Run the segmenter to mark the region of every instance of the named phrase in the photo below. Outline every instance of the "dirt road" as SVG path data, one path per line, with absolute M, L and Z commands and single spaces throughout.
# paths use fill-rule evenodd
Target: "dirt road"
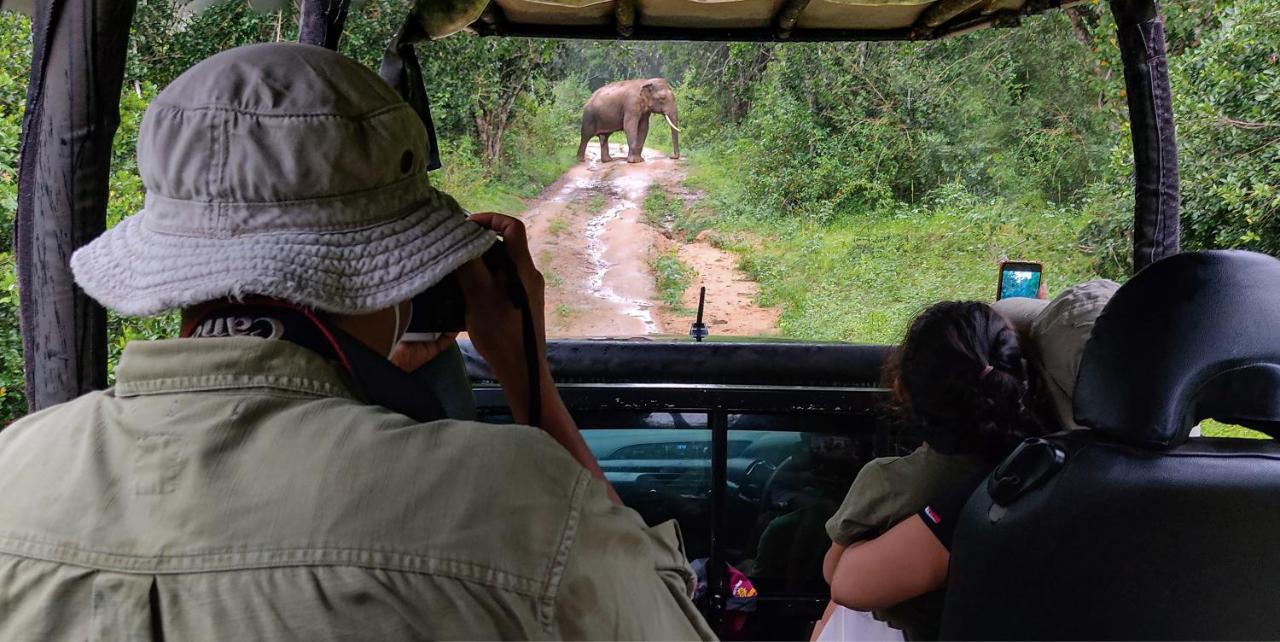
M 687 311 L 673 310 L 659 302 L 649 264 L 655 253 L 676 244 L 679 257 L 697 273 L 684 295 L 684 307 L 696 310 L 698 286 L 707 286 L 706 321 L 714 335 L 760 336 L 776 333 L 778 311 L 758 306 L 759 288 L 737 270 L 735 257 L 704 242 L 686 243 L 666 239 L 659 229 L 644 222 L 643 202 L 651 186 L 658 185 L 680 192 L 684 175 L 679 163 L 646 148 L 644 164 L 629 164 L 621 160 L 600 164 L 598 144 L 588 148 L 588 160 L 569 169 L 522 217 L 528 226 L 534 260 L 547 278 L 548 334 L 569 337 L 629 337 L 653 334 L 687 334 L 693 315 Z M 621 145 L 613 145 L 609 153 L 616 159 L 626 159 Z

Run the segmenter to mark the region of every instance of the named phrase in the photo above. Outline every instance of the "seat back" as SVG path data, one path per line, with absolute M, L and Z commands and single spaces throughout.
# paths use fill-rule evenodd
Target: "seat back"
M 1280 425 L 1280 260 L 1244 251 L 1179 254 L 1152 265 L 1119 289 L 1098 320 L 1082 360 L 1075 401 L 1076 422 L 1093 428 L 1027 442 L 1001 464 L 964 507 L 955 535 L 942 633 L 945 639 L 1251 639 L 1280 637 L 1280 548 L 1268 545 L 1280 530 L 1280 447 L 1272 440 L 1187 439 L 1193 424 L 1210 417 L 1247 425 L 1276 436 Z

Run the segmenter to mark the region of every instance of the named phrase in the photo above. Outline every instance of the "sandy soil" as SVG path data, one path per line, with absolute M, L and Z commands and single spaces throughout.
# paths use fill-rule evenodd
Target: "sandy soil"
M 649 263 L 654 253 L 677 244 L 680 258 L 698 273 L 684 296 L 684 308 L 696 309 L 699 286 L 707 286 L 707 307 L 704 319 L 713 335 L 757 336 L 776 333 L 778 311 L 759 307 L 759 287 L 737 270 L 735 257 L 703 241 L 685 244 L 665 238 L 660 230 L 644 222 L 642 211 L 645 195 L 653 184 L 668 186 L 673 193 L 682 194 L 683 172 L 678 162 L 650 149 L 644 150 L 645 163 L 627 164 L 621 144 L 610 147 L 614 162 L 600 164 L 598 144 L 588 147 L 588 160 L 571 168 L 522 216 L 529 230 L 534 259 L 547 281 L 548 334 L 558 337 L 631 337 L 652 334 L 687 334 L 693 313 L 671 310 L 658 301 Z

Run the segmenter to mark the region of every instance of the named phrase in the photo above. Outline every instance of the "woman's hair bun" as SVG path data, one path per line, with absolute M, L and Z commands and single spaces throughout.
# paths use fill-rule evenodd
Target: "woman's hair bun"
M 929 307 L 913 321 L 901 346 L 891 352 L 885 370 L 886 384 L 894 393 L 895 406 L 910 420 L 921 425 L 930 443 L 939 450 L 979 454 L 994 460 L 1003 459 L 1022 439 L 1044 432 L 1024 404 L 1029 385 L 1027 365 L 1016 335 L 1005 319 L 987 305 L 979 302 L 942 302 Z

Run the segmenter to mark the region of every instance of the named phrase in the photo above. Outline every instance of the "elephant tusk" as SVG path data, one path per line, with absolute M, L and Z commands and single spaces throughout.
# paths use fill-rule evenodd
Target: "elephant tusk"
M 669 125 L 671 129 L 677 132 L 680 132 L 680 129 L 674 124 L 669 115 L 665 114 L 664 113 L 664 117 Z

